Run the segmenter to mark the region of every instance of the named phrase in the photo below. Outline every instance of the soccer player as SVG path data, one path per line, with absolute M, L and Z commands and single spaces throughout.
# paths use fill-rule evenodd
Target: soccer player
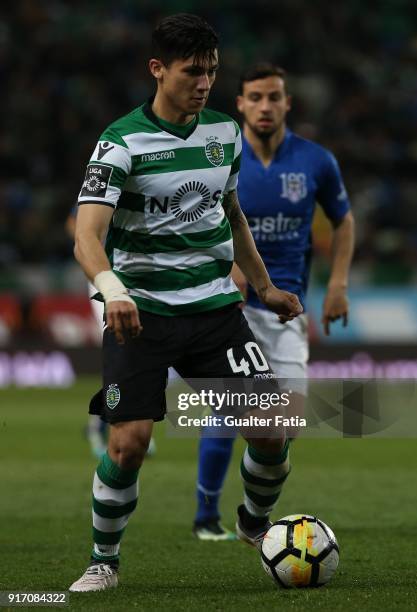
M 347 297 L 348 275 L 353 251 L 354 224 L 349 202 L 337 162 L 331 153 L 319 145 L 296 135 L 286 125 L 286 117 L 291 107 L 291 98 L 287 91 L 285 71 L 267 62 L 250 67 L 241 78 L 237 106 L 244 119 L 241 167 L 238 190 L 239 201 L 246 216 L 255 242 L 274 284 L 297 294 L 304 307 L 311 261 L 311 229 L 316 203 L 321 206 L 333 226 L 331 270 L 323 306 L 322 322 L 327 336 L 330 332 L 330 323 L 341 318 L 346 326 L 348 319 L 348 301 Z M 293 406 L 297 400 L 300 414 L 307 389 L 306 377 L 308 354 L 307 322 L 305 314 L 283 325 L 266 309 L 249 284 L 244 314 L 261 348 L 279 379 L 290 379 L 287 384 L 298 396 L 294 395 Z M 224 479 L 232 453 L 233 437 L 215 437 L 219 429 L 205 428 L 200 442 L 197 493 L 197 510 L 193 531 L 200 540 L 232 540 L 232 534 L 221 525 L 218 505 Z M 237 267 L 234 273 L 235 281 L 244 291 L 246 280 Z
M 218 68 L 218 37 L 212 28 L 196 15 L 180 14 L 163 19 L 153 34 L 153 53 L 148 65 L 157 85 L 155 97 L 106 128 L 93 152 L 79 197 L 75 251 L 76 258 L 105 301 L 106 323 L 103 339 L 103 389 L 91 400 L 90 411 L 102 413 L 110 424 L 108 448 L 98 467 L 93 480 L 93 550 L 90 564 L 85 573 L 70 587 L 71 591 L 96 591 L 117 585 L 120 542 L 129 517 L 136 507 L 138 474 L 151 436 L 153 423 L 164 418 L 167 370 L 171 365 L 185 378 L 253 377 L 258 374 L 272 375 L 238 305 L 242 298 L 231 277 L 232 264 L 235 259 L 263 304 L 285 320 L 294 318 L 303 311 L 297 296 L 274 287 L 257 251 L 236 194 L 241 147 L 240 131 L 236 123 L 225 114 L 204 108 Z M 260 438 L 250 437 L 244 458 L 244 503 L 237 509 L 239 535 L 253 545 L 259 545 L 270 523 L 268 518 L 289 471 L 288 442 L 283 435 Z M 255 486 L 269 479 L 254 503 L 249 496 Z M 247 375 L 239 365 L 247 362 Z M 101 241 L 107 234 L 105 251 Z

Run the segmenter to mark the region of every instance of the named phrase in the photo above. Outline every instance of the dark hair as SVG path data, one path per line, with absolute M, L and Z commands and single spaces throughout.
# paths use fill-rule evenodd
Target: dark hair
M 284 69 L 269 62 L 260 62 L 253 65 L 246 69 L 244 73 L 241 74 L 239 81 L 239 95 L 243 94 L 243 89 L 244 83 L 249 82 L 256 80 L 265 78 L 271 76 L 277 76 L 281 78 L 285 83 L 286 79 L 286 72 Z
M 159 59 L 167 66 L 173 61 L 177 59 L 187 59 L 193 55 L 195 56 L 195 63 L 204 63 L 206 60 L 210 62 L 214 60 L 214 53 L 218 45 L 218 36 L 211 26 L 204 20 L 198 16 L 186 13 L 180 13 L 164 18 L 157 26 L 152 35 L 152 56 Z

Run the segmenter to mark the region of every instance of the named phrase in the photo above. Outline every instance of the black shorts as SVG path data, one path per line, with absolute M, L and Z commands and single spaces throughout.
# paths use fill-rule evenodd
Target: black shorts
M 234 304 L 223 308 L 186 316 L 166 317 L 141 310 L 140 314 L 143 331 L 137 338 L 130 338 L 122 345 L 117 344 L 114 334 L 105 329 L 103 340 L 103 388 L 90 401 L 90 414 L 99 414 L 105 421 L 112 423 L 123 421 L 149 419 L 156 421 L 162 420 L 166 412 L 165 392 L 169 367 L 173 366 L 182 378 L 250 378 L 256 376 L 260 370 L 267 375 L 273 375 L 240 308 Z

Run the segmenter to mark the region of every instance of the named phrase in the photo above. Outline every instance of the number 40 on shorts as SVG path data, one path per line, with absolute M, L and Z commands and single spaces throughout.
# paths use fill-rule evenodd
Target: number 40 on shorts
M 239 364 L 237 363 L 233 353 L 233 348 L 229 348 L 227 351 L 227 355 L 232 371 L 237 374 L 242 373 L 246 376 L 250 376 L 251 372 L 250 362 L 254 365 L 253 366 L 257 372 L 264 372 L 270 370 L 269 365 L 265 357 L 262 353 L 257 343 L 253 341 L 249 341 L 244 346 L 245 349 L 250 361 L 242 357 Z

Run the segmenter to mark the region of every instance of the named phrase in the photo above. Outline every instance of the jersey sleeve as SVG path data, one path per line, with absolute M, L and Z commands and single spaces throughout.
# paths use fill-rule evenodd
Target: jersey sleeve
M 236 137 L 234 151 L 234 156 L 233 161 L 231 167 L 230 174 L 225 187 L 224 193 L 229 193 L 237 188 L 239 171 L 240 169 L 242 146 L 242 142 L 240 129 L 238 125 L 234 122 L 236 133 Z
M 116 131 L 110 128 L 105 131 L 101 136 L 88 163 L 85 176 L 78 199 L 78 205 L 90 202 L 110 206 L 115 208 L 126 180 L 131 170 L 132 165 L 130 152 L 122 137 L 118 135 Z
M 335 221 L 343 218 L 350 209 L 350 202 L 342 177 L 338 163 L 334 156 L 329 152 L 325 150 L 325 155 L 323 159 L 317 196 L 317 200 L 323 209 L 326 215 L 330 220 Z

